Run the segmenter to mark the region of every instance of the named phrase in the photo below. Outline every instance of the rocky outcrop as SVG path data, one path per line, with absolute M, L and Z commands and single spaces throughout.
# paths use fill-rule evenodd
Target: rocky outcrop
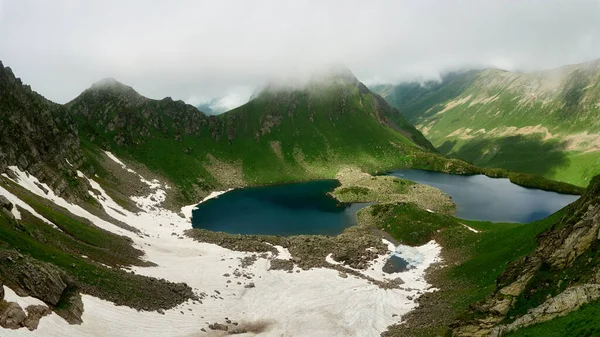
M 1 208 L 5 208 L 9 210 L 9 211 L 12 210 L 13 206 L 12 204 L 5 196 L 1 195 L 0 196 L 0 206 Z
M 549 299 L 541 305 L 531 310 L 526 314 L 520 317 L 508 325 L 500 325 L 491 329 L 489 335 L 493 337 L 498 337 L 524 327 L 551 320 L 557 317 L 564 316 L 573 311 L 578 309 L 583 305 L 599 299 L 600 297 L 600 284 L 586 284 L 579 286 L 571 287 L 558 295 Z
M 52 310 L 46 306 L 40 305 L 33 305 L 29 306 L 24 310 L 18 303 L 12 302 L 5 302 L 0 299 L 0 327 L 8 329 L 17 329 L 25 327 L 31 331 L 37 329 L 40 318 L 50 314 Z
M 56 266 L 35 260 L 28 256 L 24 256 L 15 251 L 0 251 L 0 277 L 20 296 L 30 296 L 41 300 L 56 310 L 58 314 L 71 324 L 82 324 L 83 305 L 80 294 L 74 290 L 76 286 L 69 276 Z M 43 306 L 33 306 L 27 308 L 27 318 L 22 325 L 30 329 L 35 329 L 40 318 L 50 313 L 51 309 Z
M 73 115 L 83 120 L 84 127 L 93 141 L 99 141 L 104 148 L 109 149 L 115 144 L 120 147 L 139 145 L 148 141 L 157 134 L 173 138 L 175 140 L 181 140 L 183 136 L 202 133 L 204 127 L 208 125 L 208 117 L 196 108 L 181 101 L 175 101 L 168 97 L 161 100 L 155 100 L 147 98 L 139 94 L 131 87 L 123 84 L 111 78 L 107 78 L 94 84 L 80 95 L 66 105 Z
M 510 264 L 497 281 L 497 289 L 493 295 L 472 307 L 465 317 L 472 317 L 454 323 L 454 336 L 491 336 L 498 337 L 516 329 L 546 321 L 559 316 L 563 316 L 585 304 L 600 298 L 600 263 L 599 259 L 600 237 L 600 175 L 593 179 L 587 191 L 581 198 L 566 209 L 564 216 L 547 231 L 538 237 L 538 247 L 535 252 Z
M 83 162 L 83 157 L 79 148 L 79 142 L 77 125 L 73 119 L 69 117 L 64 107 L 47 100 L 15 77 L 11 69 L 3 66 L 0 61 L 0 173 L 6 172 L 9 166 L 17 166 L 20 170 L 28 172 L 53 188 L 55 193 L 71 201 L 84 200 L 87 196 L 87 187 L 83 184 L 78 183 L 76 170 Z
M 57 314 L 67 321 L 70 324 L 80 324 L 83 322 L 81 318 L 84 310 L 84 307 L 80 293 L 73 292 L 67 295 L 66 295 L 63 301 L 67 304 L 61 308 L 56 310 Z
M 0 302 L 0 308 L 3 308 L 0 311 L 0 326 L 4 328 L 11 329 L 18 329 L 22 327 L 27 316 L 20 305 L 14 302 Z
M 3 214 L 9 219 L 14 219 L 14 214 L 10 211 L 12 210 L 14 206 L 5 196 L 1 195 L 0 196 L 0 209 Z
M 72 283 L 68 276 L 58 268 L 50 264 L 37 261 L 14 251 L 0 251 L 0 273 L 6 282 L 20 295 L 28 295 L 39 299 L 51 305 L 57 305 L 61 299 L 65 291 Z
M 38 328 L 39 321 L 41 318 L 50 314 L 51 313 L 51 309 L 45 306 L 39 305 L 31 305 L 26 308 L 27 316 L 23 322 L 23 326 L 32 331 Z

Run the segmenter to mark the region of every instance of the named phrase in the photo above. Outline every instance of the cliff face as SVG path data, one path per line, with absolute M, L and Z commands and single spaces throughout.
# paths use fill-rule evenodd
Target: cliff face
M 592 181 L 588 190 L 581 198 L 566 209 L 565 215 L 546 232 L 538 237 L 539 246 L 535 252 L 510 264 L 507 269 L 497 281 L 497 288 L 494 294 L 486 300 L 473 306 L 464 319 L 455 324 L 454 336 L 501 336 L 516 329 L 547 321 L 559 316 L 563 316 L 585 304 L 600 299 L 600 176 L 596 176 Z
M 20 79 L 16 78 L 10 68 L 4 66 L 0 62 L 0 172 L 7 172 L 8 166 L 17 166 L 23 171 L 27 171 L 52 187 L 57 195 L 61 195 L 68 199 L 72 200 L 78 196 L 86 196 L 86 188 L 77 181 L 76 169 L 83 163 L 83 158 L 79 149 L 78 129 L 76 123 L 69 115 L 64 107 L 49 101 L 22 83 Z

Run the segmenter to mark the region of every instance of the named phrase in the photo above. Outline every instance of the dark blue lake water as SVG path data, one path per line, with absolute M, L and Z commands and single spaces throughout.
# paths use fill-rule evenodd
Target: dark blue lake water
M 192 214 L 192 227 L 238 234 L 256 234 L 279 235 L 285 236 L 303 234 L 334 235 L 340 234 L 346 228 L 356 224 L 356 211 L 369 204 L 342 204 L 326 194 L 339 186 L 338 180 L 321 180 L 308 182 L 239 189 L 228 192 L 218 197 L 199 204 Z
M 240 189 L 234 190 L 200 204 L 193 212 L 192 222 L 193 227 L 238 234 L 263 234 L 284 236 L 304 234 L 338 235 L 346 228 L 356 224 L 356 211 L 369 204 L 341 204 L 326 194 L 340 184 L 335 180 L 316 181 Z M 456 216 L 460 218 L 501 222 L 529 222 L 541 219 L 555 212 L 579 197 L 540 190 L 526 188 L 513 184 L 507 179 L 494 179 L 482 175 L 472 176 L 463 176 L 417 170 L 397 170 L 388 174 L 436 187 L 450 195 L 457 206 Z
M 526 223 L 542 219 L 557 211 L 576 200 L 580 196 L 567 195 L 535 189 L 526 188 L 513 184 L 507 179 L 490 178 L 484 175 L 466 176 L 454 175 L 428 171 L 407 169 L 393 171 L 387 174 L 436 187 L 452 197 L 457 206 L 456 217 L 473 220 L 485 220 L 497 222 L 515 222 Z

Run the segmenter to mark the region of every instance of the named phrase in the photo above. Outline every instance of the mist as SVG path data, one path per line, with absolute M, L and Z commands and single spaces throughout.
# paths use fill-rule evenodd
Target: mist
M 113 77 L 151 98 L 173 97 L 195 105 L 217 98 L 230 108 L 244 102 L 255 89 L 274 79 L 297 78 L 330 64 L 343 64 L 366 84 L 436 80 L 444 72 L 461 69 L 492 67 L 510 70 L 533 71 L 600 58 L 600 1 L 516 0 L 469 1 L 465 0 L 411 1 L 232 1 L 136 1 L 0 0 L 0 60 L 35 90 L 53 101 L 64 103 L 74 98 L 93 83 L 105 77 Z

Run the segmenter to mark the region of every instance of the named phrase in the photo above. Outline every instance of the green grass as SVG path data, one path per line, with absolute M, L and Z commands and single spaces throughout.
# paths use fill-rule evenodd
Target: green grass
M 451 233 L 441 233 L 441 246 L 460 250 L 469 256 L 468 260 L 452 268 L 448 274 L 448 278 L 452 283 L 468 285 L 461 290 L 453 292 L 450 296 L 455 307 L 464 310 L 470 304 L 481 300 L 495 289 L 496 280 L 511 262 L 534 251 L 537 246 L 536 236 L 545 231 L 560 219 L 564 211 L 560 211 L 545 219 L 528 224 L 477 222 L 462 220 L 462 222 L 473 228 L 481 231 L 481 233 L 475 233 L 468 238 L 474 241 L 464 239 Z
M 89 105 L 101 110 L 88 115 L 76 114 L 80 128 L 81 143 L 89 155 L 94 147 L 106 148 L 119 157 L 135 161 L 164 176 L 182 189 L 182 200 L 191 201 L 197 187 L 207 190 L 223 187 L 234 178 L 252 186 L 321 178 L 333 178 L 341 167 L 352 166 L 368 171 L 379 171 L 407 166 L 411 154 L 423 151 L 408 138 L 429 145 L 412 126 L 405 122 L 401 116 L 372 94 L 351 85 L 341 84 L 298 91 L 280 92 L 266 92 L 241 107 L 215 117 L 197 117 L 197 131 L 186 133 L 169 105 L 163 101 L 146 101 L 141 107 L 106 110 L 101 106 L 110 102 L 110 97 L 104 102 L 96 102 L 97 98 L 83 96 L 83 100 L 90 99 Z M 132 120 L 126 127 L 111 130 L 103 123 L 120 115 Z M 156 127 L 140 117 L 139 111 L 152 110 L 160 121 Z M 223 163 L 223 167 L 213 167 L 209 155 Z M 394 116 L 394 124 L 386 124 L 386 114 Z M 73 103 L 73 110 L 79 109 L 81 105 Z M 105 112 L 108 118 L 101 118 Z
M 105 254 L 109 254 L 111 259 L 118 261 L 123 265 L 139 265 L 143 264 L 139 259 L 143 254 L 143 252 L 132 247 L 131 239 L 111 233 L 95 226 L 89 220 L 77 217 L 65 209 L 58 206 L 49 201 L 24 190 L 23 188 L 7 180 L 2 180 L 0 184 L 29 205 L 38 213 L 48 220 L 55 224 L 63 233 L 71 238 L 82 246 L 93 247 Z M 50 239 L 51 237 L 56 239 L 55 235 L 56 230 L 51 230 L 46 232 L 41 236 Z M 47 225 L 40 227 L 47 230 Z M 107 263 L 113 265 L 113 263 Z
M 443 335 L 449 332 L 448 325 L 463 315 L 470 305 L 482 300 L 496 289 L 496 280 L 511 262 L 534 251 L 537 246 L 536 236 L 545 231 L 562 217 L 564 209 L 545 219 L 530 224 L 496 223 L 464 220 L 440 214 L 429 213 L 409 204 L 399 204 L 397 205 L 375 205 L 361 212 L 369 212 L 372 217 L 370 223 L 390 234 L 393 238 L 404 244 L 421 245 L 434 238 L 443 248 L 443 253 L 449 264 L 436 275 L 434 287 L 440 288 L 438 301 L 422 311 L 418 308 L 413 315 L 430 315 L 431 319 L 408 332 L 403 331 L 404 335 L 419 336 Z M 388 336 L 401 335 L 395 328 L 391 328 Z M 465 228 L 463 223 L 481 232 L 475 233 Z
M 416 205 L 411 203 L 399 203 L 395 204 L 380 204 L 374 205 L 363 210 L 359 214 L 359 222 L 363 221 L 373 224 L 378 228 L 385 231 L 401 244 L 412 246 L 417 246 L 422 245 L 433 239 L 437 231 L 443 228 L 451 228 L 460 226 L 458 222 L 455 218 L 436 213 L 431 213 L 423 210 Z
M 561 78 L 559 88 L 551 89 L 558 73 L 513 73 L 492 69 L 444 76 L 442 83 L 429 83 L 424 86 L 416 83 L 381 87 L 382 92 L 390 103 L 399 109 L 412 122 L 427 131 L 426 136 L 442 153 L 466 160 L 479 166 L 504 168 L 519 172 L 531 173 L 585 187 L 593 176 L 600 173 L 599 152 L 593 154 L 581 152 L 595 148 L 592 143 L 568 143 L 563 136 L 585 133 L 594 134 L 600 133 L 600 121 L 597 117 L 600 110 L 600 82 L 596 65 L 590 66 L 583 64 L 574 66 Z M 545 127 L 549 134 L 526 131 L 501 134 L 508 127 L 516 128 L 535 127 L 538 131 Z M 574 144 L 582 148 L 573 150 Z M 442 114 L 437 113 L 448 106 Z M 552 82 L 550 86 L 545 87 L 547 82 Z
M 520 329 L 507 335 L 507 337 L 591 337 L 600 335 L 600 302 L 593 302 L 584 306 L 578 310 L 570 313 L 563 317 L 556 318 L 550 321 L 542 323 L 529 327 Z
M 22 216 L 22 221 L 9 220 L 4 214 L 0 212 L 0 250 L 15 250 L 36 260 L 52 264 L 60 268 L 73 278 L 77 289 L 90 295 L 114 302 L 118 305 L 126 305 L 137 309 L 153 310 L 170 307 L 186 300 L 181 293 L 181 287 L 177 288 L 173 284 L 134 274 L 119 268 L 131 266 L 148 266 L 153 264 L 140 260 L 142 252 L 132 247 L 129 239 L 107 232 L 92 225 L 82 222 L 62 208 L 48 206 L 43 200 L 19 189 L 12 185 L 3 186 L 26 202 L 41 215 L 58 226 L 62 231 L 57 230 L 23 209 L 19 210 Z M 12 262 L 0 261 L 1 267 L 9 274 L 13 266 Z M 163 300 L 168 298 L 169 305 Z

